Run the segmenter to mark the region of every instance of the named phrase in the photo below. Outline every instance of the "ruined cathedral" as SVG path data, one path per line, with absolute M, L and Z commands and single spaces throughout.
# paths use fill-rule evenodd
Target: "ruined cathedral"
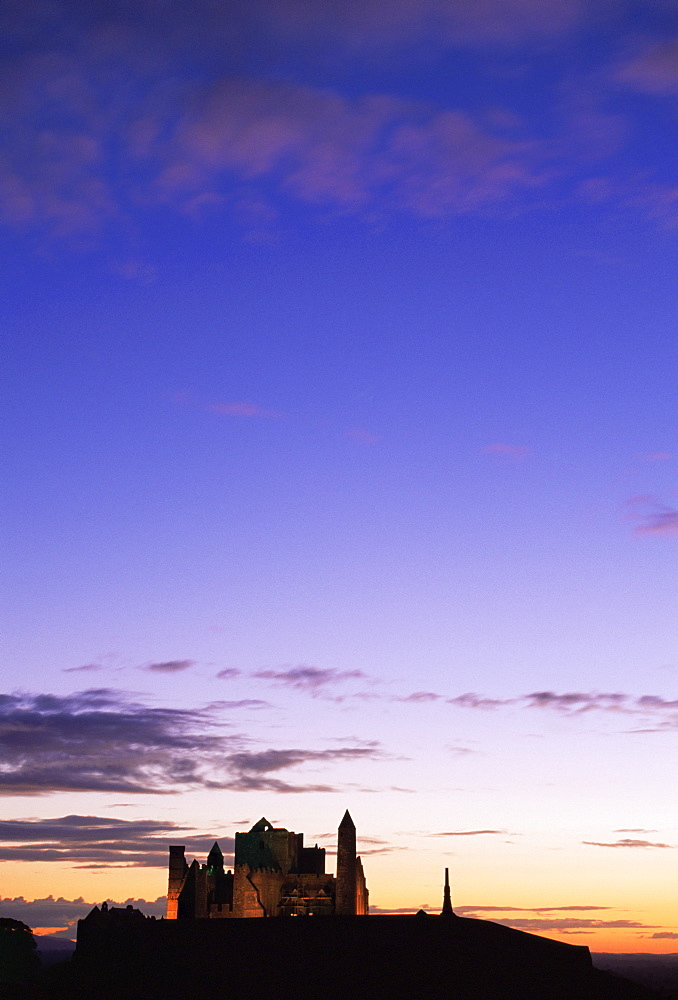
M 190 866 L 186 863 L 184 846 L 170 846 L 167 919 L 276 917 L 281 916 L 301 916 L 364 915 L 368 913 L 368 894 L 361 860 L 356 854 L 356 828 L 347 810 L 338 828 L 336 877 L 325 872 L 325 848 L 303 846 L 303 835 L 274 827 L 263 817 L 247 832 L 235 833 L 234 871 L 224 869 L 224 857 L 216 841 L 203 865 L 195 859 Z

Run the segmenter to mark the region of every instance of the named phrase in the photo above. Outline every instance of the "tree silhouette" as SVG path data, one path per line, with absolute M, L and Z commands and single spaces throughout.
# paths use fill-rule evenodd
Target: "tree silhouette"
M 37 947 L 30 927 L 18 920 L 10 918 L 0 918 L 0 983 L 18 983 L 36 973 L 40 967 L 40 961 L 37 951 Z

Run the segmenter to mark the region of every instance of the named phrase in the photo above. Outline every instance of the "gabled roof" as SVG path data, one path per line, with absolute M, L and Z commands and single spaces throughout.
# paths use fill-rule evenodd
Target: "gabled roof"
M 263 832 L 274 829 L 272 825 L 264 816 L 251 828 L 250 832 Z

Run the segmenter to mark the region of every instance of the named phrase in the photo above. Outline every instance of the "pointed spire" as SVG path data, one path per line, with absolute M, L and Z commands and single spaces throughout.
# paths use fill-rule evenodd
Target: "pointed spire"
M 355 824 L 354 824 L 349 812 L 347 809 L 341 822 L 338 829 L 347 828 L 351 828 L 355 829 Z
M 223 854 L 217 842 L 215 841 L 207 857 L 207 865 L 208 873 L 212 875 L 223 873 L 223 867 L 224 861 Z
M 443 905 L 441 913 L 441 916 L 454 916 L 454 912 L 452 907 L 449 877 L 449 869 L 445 867 L 445 873 L 444 894 Z

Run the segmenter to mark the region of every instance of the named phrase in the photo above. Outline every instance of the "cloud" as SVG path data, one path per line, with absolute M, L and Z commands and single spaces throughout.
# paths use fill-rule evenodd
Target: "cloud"
M 107 689 L 92 689 L 64 697 L 24 694 L 0 695 L 0 794 L 40 795 L 58 791 L 96 791 L 161 794 L 179 789 L 196 788 L 267 789 L 275 791 L 334 791 L 333 785 L 293 785 L 265 776 L 270 772 L 314 762 L 334 762 L 382 756 L 375 745 L 325 750 L 271 750 L 247 753 L 241 748 L 249 742 L 245 737 L 224 733 L 223 711 L 266 706 L 258 699 L 216 702 L 201 709 L 188 710 L 152 708 L 132 702 L 125 694 Z
M 545 690 L 505 699 L 490 698 L 471 692 L 445 699 L 446 703 L 462 708 L 494 710 L 507 706 L 516 705 L 526 709 L 551 710 L 565 716 L 577 716 L 592 712 L 612 713 L 621 716 L 642 718 L 656 721 L 655 728 L 634 729 L 629 732 L 656 732 L 678 728 L 678 699 L 669 699 L 656 695 L 635 696 L 618 692 L 567 692 L 561 693 Z
M 678 709 L 678 699 L 665 699 L 661 696 L 649 695 L 645 695 L 636 699 L 636 704 L 639 710 L 673 710 Z
M 673 509 L 665 508 L 645 517 L 644 523 L 640 525 L 636 528 L 636 532 L 640 534 L 667 535 L 674 535 L 678 534 L 678 511 Z
M 595 917 L 565 916 L 559 914 L 574 913 L 584 913 L 610 910 L 614 907 L 593 905 L 579 905 L 528 907 L 522 907 L 482 905 L 478 906 L 455 906 L 455 912 L 461 916 L 482 918 L 489 913 L 493 921 L 518 929 L 534 933 L 589 934 L 599 930 L 616 929 L 652 929 L 658 925 L 645 924 L 640 921 L 621 918 L 608 919 Z M 536 916 L 513 916 L 514 913 L 536 914 Z M 555 914 L 552 916 L 542 914 Z
M 320 750 L 286 749 L 272 749 L 256 752 L 241 752 L 228 756 L 224 762 L 233 777 L 224 787 L 247 791 L 256 790 L 266 790 L 284 793 L 313 792 L 331 792 L 337 790 L 335 786 L 324 784 L 291 784 L 278 778 L 269 777 L 274 773 L 308 763 L 331 763 L 349 760 L 361 760 L 380 759 L 383 755 L 378 746 L 373 744 L 365 746 Z
M 651 939 L 678 939 L 678 932 L 657 932 L 651 935 Z
M 447 831 L 428 834 L 428 836 L 435 837 L 450 837 L 467 836 L 490 835 L 495 835 L 506 834 L 507 830 L 489 829 L 478 829 L 480 830 L 456 831 Z
M 216 678 L 221 679 L 231 679 L 241 675 L 241 671 L 235 668 L 227 668 L 220 671 L 216 674 Z
M 594 693 L 572 692 L 559 694 L 549 691 L 540 691 L 524 696 L 527 702 L 527 708 L 552 708 L 562 711 L 570 712 L 571 711 L 582 712 L 594 709 L 613 710 L 621 710 L 628 699 L 626 695 L 618 693 Z
M 425 691 L 417 691 L 407 696 L 394 699 L 395 701 L 418 703 L 425 703 L 437 701 L 444 699 L 442 695 L 433 692 Z
M 620 833 L 653 833 L 658 832 L 654 829 L 634 828 L 619 828 L 613 832 Z
M 177 787 L 198 786 L 204 782 L 204 773 L 231 741 L 216 729 L 216 721 L 207 710 L 191 710 L 152 708 L 133 702 L 123 693 L 100 687 L 65 696 L 18 693 L 0 696 L 0 792 L 6 794 L 42 794 L 57 791 L 100 791 L 161 793 Z
M 582 843 L 587 845 L 604 847 L 609 848 L 639 848 L 643 849 L 650 848 L 670 848 L 674 845 L 658 842 L 652 842 L 641 839 L 632 839 L 627 838 L 612 842 L 604 842 L 582 841 Z
M 152 663 L 146 665 L 143 669 L 151 672 L 166 673 L 173 673 L 182 672 L 188 669 L 194 665 L 196 661 L 188 659 L 176 660 Z
M 55 818 L 0 821 L 0 861 L 23 862 L 67 862 L 80 867 L 108 867 L 112 866 L 166 868 L 169 843 L 181 842 L 194 854 L 206 856 L 215 838 L 214 834 L 206 835 L 198 834 L 192 827 L 167 821 L 143 820 L 122 820 L 96 816 L 69 815 Z M 234 839 L 217 835 L 224 853 L 232 853 Z
M 476 753 L 478 751 L 465 747 L 452 744 L 448 744 L 446 747 L 446 750 L 456 756 L 463 756 Z
M 210 702 L 208 707 L 210 711 L 217 710 L 227 710 L 245 708 L 259 708 L 270 707 L 270 703 L 260 699 L 237 699 L 233 700 L 219 700 Z
M 531 454 L 531 450 L 528 446 L 512 444 L 500 442 L 496 442 L 485 446 L 481 449 L 481 453 L 498 455 L 507 459 L 519 460 L 523 460 Z
M 581 930 L 594 931 L 605 929 L 640 929 L 657 926 L 645 924 L 639 921 L 623 919 L 609 920 L 600 920 L 593 918 L 504 918 L 496 917 L 496 922 L 521 930 L 541 932 L 556 932 L 567 933 Z
M 649 94 L 662 95 L 678 94 L 678 37 L 659 43 L 647 48 L 620 67 L 615 75 L 617 81 L 632 88 Z
M 256 220 L 245 223 L 260 232 L 275 222 L 276 214 L 269 202 L 292 200 L 313 208 L 329 208 L 343 212 L 379 211 L 428 218 L 453 217 L 515 200 L 544 184 L 545 144 L 500 136 L 468 112 L 380 94 L 348 97 L 338 92 L 277 79 L 269 80 L 233 73 L 224 78 L 196 81 L 188 66 L 173 66 L 173 85 L 168 86 L 161 64 L 153 67 L 144 33 L 123 52 L 109 53 L 98 61 L 83 24 L 67 33 L 72 46 L 59 52 L 55 34 L 51 54 L 18 56 L 8 70 L 6 157 L 0 160 L 0 219 L 19 229 L 44 231 L 87 247 L 111 229 L 124 228 L 125 218 L 162 205 L 195 219 L 230 208 L 238 216 L 244 203 L 260 205 Z M 226 401 L 208 407 L 215 413 L 237 417 L 278 417 L 250 401 Z M 50 130 L 43 128 L 44 107 L 51 110 Z M 109 86 L 101 85 L 104 67 Z
M 517 699 L 494 699 L 481 696 L 471 692 L 461 695 L 446 699 L 446 703 L 461 707 L 487 710 L 491 710 L 508 705 L 514 704 Z
M 569 912 L 574 911 L 578 912 L 591 911 L 604 911 L 612 908 L 608 906 L 584 905 L 553 906 L 541 907 L 518 907 L 508 906 L 504 907 L 491 905 L 483 905 L 481 906 L 462 906 L 456 908 L 457 912 L 467 915 L 471 913 L 488 912 L 518 912 L 541 913 L 548 912 L 565 911 Z
M 606 919 L 583 917 L 569 917 L 563 916 L 545 917 L 541 916 L 529 917 L 499 916 L 503 913 L 523 912 L 539 914 L 546 913 L 605 911 L 612 907 L 584 905 L 580 906 L 541 907 L 533 908 L 523 907 L 467 906 L 455 907 L 455 912 L 466 917 L 475 917 L 490 912 L 494 921 L 513 928 L 540 933 L 551 932 L 569 933 L 590 932 L 606 929 L 634 929 L 651 928 L 657 925 L 647 925 L 639 921 L 624 919 Z
M 85 664 L 85 665 L 67 668 L 64 668 L 62 672 L 66 673 L 81 672 L 94 672 L 102 670 L 103 668 L 101 664 L 93 663 Z
M 449 219 L 470 213 L 511 212 L 563 199 L 562 180 L 620 187 L 620 177 L 580 178 L 584 149 L 614 149 L 624 128 L 619 116 L 586 107 L 555 136 L 544 134 L 541 111 L 530 125 L 515 109 L 465 108 L 463 89 L 438 103 L 384 92 L 359 92 L 363 77 L 346 92 L 298 82 L 318 78 L 318 65 L 349 61 L 373 75 L 375 49 L 380 62 L 466 49 L 469 68 L 488 87 L 488 65 L 503 73 L 507 91 L 513 79 L 518 100 L 544 45 L 566 42 L 577 28 L 605 25 L 612 38 L 623 25 L 623 6 L 596 0 L 402 0 L 383 17 L 383 1 L 255 0 L 242 4 L 197 0 L 192 5 L 112 2 L 104 5 L 43 0 L 38 4 L 7 3 L 0 10 L 0 29 L 9 51 L 0 85 L 0 104 L 5 132 L 0 168 L 0 219 L 17 230 L 69 240 L 84 250 L 114 231 L 119 237 L 161 206 L 199 222 L 204 216 L 228 212 L 248 228 L 252 238 L 263 240 L 290 202 L 321 211 L 362 213 L 365 219 L 404 214 L 419 219 Z M 608 87 L 625 86 L 657 95 L 675 92 L 675 41 L 666 39 L 639 52 L 605 74 Z M 671 187 L 654 186 L 641 170 L 637 193 L 624 204 L 647 214 L 671 211 Z M 154 268 L 121 251 L 118 272 L 127 279 L 152 281 Z M 274 416 L 249 401 L 214 403 L 215 411 L 234 417 Z
M 361 670 L 338 670 L 331 668 L 320 668 L 312 666 L 301 665 L 297 666 L 279 669 L 268 669 L 255 672 L 252 676 L 258 679 L 273 681 L 276 686 L 285 687 L 307 692 L 313 696 L 324 695 L 328 688 L 338 683 L 350 680 L 363 679 L 367 676 Z
M 635 533 L 642 535 L 673 535 L 678 534 L 678 511 L 662 503 L 654 495 L 638 495 L 628 500 L 625 506 L 627 519 L 636 522 Z
M 609 712 L 619 714 L 643 716 L 647 718 L 658 717 L 662 728 L 674 728 L 678 721 L 678 700 L 670 700 L 654 695 L 633 696 L 617 692 L 608 693 L 602 692 L 573 692 L 558 694 L 551 691 L 542 691 L 523 696 L 526 708 L 553 709 L 563 714 L 576 715 L 593 711 Z

